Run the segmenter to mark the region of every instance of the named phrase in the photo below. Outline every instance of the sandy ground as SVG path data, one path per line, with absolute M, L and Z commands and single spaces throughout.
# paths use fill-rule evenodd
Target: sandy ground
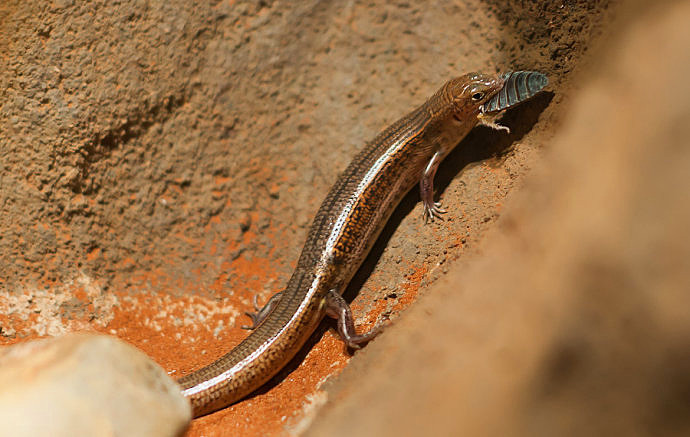
M 223 1 L 200 5 L 179 1 L 120 2 L 28 1 L 11 0 L 0 3 L 0 255 L 0 340 L 5 344 L 87 328 L 116 335 L 143 349 L 176 377 L 216 359 L 247 334 L 240 329 L 255 293 L 263 301 L 285 284 L 298 257 L 310 221 L 331 183 L 365 142 L 423 100 L 448 78 L 469 71 L 499 72 L 532 68 L 550 75 L 550 91 L 506 115 L 511 136 L 478 127 L 441 166 L 436 187 L 449 213 L 446 221 L 424 226 L 416 191 L 406 197 L 348 291 L 360 326 L 370 326 L 385 312 L 397 325 L 398 315 L 455 266 L 484 258 L 486 234 L 493 232 L 507 204 L 541 160 L 567 118 L 567 104 L 585 84 L 573 71 L 586 71 L 604 58 L 587 58 L 589 48 L 611 36 L 615 7 L 606 2 L 507 2 L 471 0 L 460 2 L 300 2 L 298 6 L 280 2 Z M 332 324 L 325 323 L 297 359 L 254 397 L 195 422 L 188 435 L 272 435 L 303 430 L 329 395 L 324 389 L 352 358 L 332 332 Z M 482 322 L 488 337 L 493 321 L 488 313 Z

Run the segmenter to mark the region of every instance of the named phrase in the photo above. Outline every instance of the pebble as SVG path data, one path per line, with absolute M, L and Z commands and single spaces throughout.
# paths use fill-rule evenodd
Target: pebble
M 181 436 L 189 425 L 191 418 L 191 408 L 188 401 L 181 395 L 179 387 L 158 364 L 136 348 L 110 336 L 94 334 L 69 334 L 61 337 L 38 340 L 7 347 L 0 351 L 0 435 L 20 437 L 27 436 L 132 436 Z

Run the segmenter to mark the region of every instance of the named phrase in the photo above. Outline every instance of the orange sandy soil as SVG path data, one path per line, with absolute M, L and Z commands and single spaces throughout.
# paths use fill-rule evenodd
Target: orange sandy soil
M 169 278 L 162 271 L 134 273 L 129 278 L 130 288 L 138 292 L 111 292 L 105 301 L 99 298 L 100 288 L 84 279 L 82 283 L 60 287 L 60 295 L 69 297 L 68 303 L 45 302 L 49 297 L 36 298 L 39 292 L 14 296 L 3 303 L 0 326 L 10 327 L 17 332 L 0 338 L 2 344 L 7 345 L 68 331 L 93 330 L 118 337 L 140 348 L 166 369 L 171 377 L 177 378 L 220 357 L 248 334 L 240 326 L 250 321 L 241 312 L 251 309 L 252 290 L 262 289 L 264 284 L 277 278 L 269 259 L 248 261 L 241 257 L 220 266 L 221 270 L 233 271 L 246 280 L 236 282 L 236 293 L 230 298 L 215 299 L 209 294 L 201 295 L 193 284 Z M 188 435 L 276 435 L 287 429 L 298 429 L 300 421 L 324 400 L 319 388 L 329 378 L 339 373 L 351 357 L 334 331 L 321 329 L 317 343 L 311 342 L 302 354 L 264 388 L 248 399 L 223 410 L 194 421 Z M 397 313 L 409 305 L 415 298 L 426 269 L 418 266 L 401 285 L 405 290 L 404 299 L 399 299 L 389 312 Z M 382 301 L 357 324 L 362 331 L 371 328 L 386 306 Z M 180 296 L 153 290 L 176 289 Z M 355 301 L 351 306 L 357 315 L 361 309 Z M 251 239 L 253 234 L 247 231 L 246 238 Z M 47 319 L 42 313 L 53 314 Z M 29 314 L 26 319 L 18 314 Z M 94 324 L 95 317 L 102 320 Z
M 277 277 L 270 267 L 271 259 L 254 259 L 250 262 L 241 257 L 226 265 L 222 265 L 220 269 L 236 272 L 239 276 L 253 279 L 236 282 L 236 290 L 241 290 L 229 298 L 219 301 L 210 297 L 192 296 L 171 297 L 167 294 L 146 293 L 133 296 L 118 295 L 120 304 L 114 311 L 112 321 L 99 331 L 115 335 L 139 347 L 164 367 L 172 377 L 176 378 L 213 361 L 227 352 L 231 346 L 240 342 L 248 333 L 239 327 L 250 322 L 241 312 L 252 309 L 253 290 L 262 289 L 263 285 Z M 321 335 L 316 344 L 310 343 L 300 356 L 264 388 L 250 398 L 228 408 L 194 421 L 188 435 L 276 435 L 287 429 L 295 429 L 314 406 L 318 406 L 323 395 L 318 389 L 329 378 L 339 373 L 351 357 L 334 331 L 330 329 Z M 397 302 L 392 311 L 398 312 L 413 301 L 423 272 L 408 277 L 405 299 Z M 154 289 L 165 288 L 160 272 L 141 275 L 138 280 Z M 364 330 L 372 327 L 383 308 L 382 304 L 357 325 Z M 187 294 L 194 295 L 194 287 L 188 286 Z M 352 307 L 356 313 L 360 309 L 355 302 Z M 184 285 L 177 283 L 174 287 L 178 290 Z

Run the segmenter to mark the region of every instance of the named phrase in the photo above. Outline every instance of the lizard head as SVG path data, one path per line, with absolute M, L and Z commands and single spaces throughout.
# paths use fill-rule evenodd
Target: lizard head
M 445 84 L 444 89 L 445 96 L 451 103 L 453 109 L 454 117 L 460 121 L 471 119 L 475 119 L 481 111 L 482 106 L 494 96 L 504 86 L 504 80 L 498 76 L 475 73 L 469 73 L 462 76 L 452 79 Z

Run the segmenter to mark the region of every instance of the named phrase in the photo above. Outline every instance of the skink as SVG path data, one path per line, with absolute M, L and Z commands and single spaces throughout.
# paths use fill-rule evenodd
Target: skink
M 298 352 L 326 314 L 338 320 L 338 332 L 348 345 L 355 348 L 375 336 L 377 328 L 359 336 L 355 331 L 351 310 L 341 294 L 367 255 L 390 215 L 404 196 L 415 184 L 419 183 L 425 218 L 432 220 L 445 212 L 433 199 L 433 179 L 439 164 L 479 121 L 483 106 L 502 88 L 504 81 L 501 77 L 472 73 L 448 81 L 422 105 L 390 126 L 364 147 L 337 180 L 321 205 L 312 224 L 296 268 L 285 289 L 271 298 L 264 308 L 253 315 L 254 329 L 246 339 L 225 355 L 209 365 L 179 379 L 182 392 L 191 402 L 195 417 L 210 413 L 240 400 L 268 381 Z

